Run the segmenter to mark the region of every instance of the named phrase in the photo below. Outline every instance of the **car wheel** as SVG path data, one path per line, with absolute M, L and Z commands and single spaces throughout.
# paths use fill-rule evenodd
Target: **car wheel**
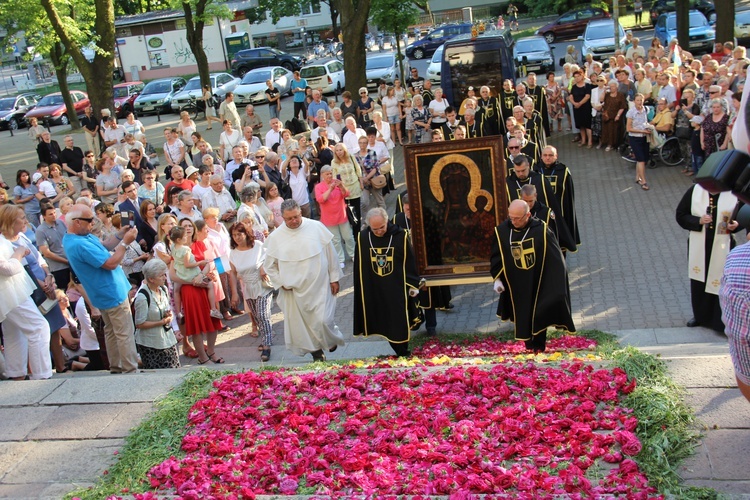
M 413 55 L 415 59 L 422 59 L 424 56 L 424 51 L 420 48 L 418 48 L 414 50 Z
M 544 36 L 545 40 L 550 44 L 554 42 L 556 38 L 555 34 L 552 32 L 548 32 L 544 34 Z
M 281 66 L 289 71 L 294 71 L 293 65 L 289 62 L 285 62 L 281 64 Z
M 66 114 L 63 114 L 60 118 L 59 120 L 61 125 L 66 125 L 70 124 L 69 119 Z
M 18 130 L 19 126 L 17 121 L 15 118 L 11 118 L 8 123 L 9 129 L 12 130 Z
M 244 76 L 248 71 L 249 70 L 245 67 L 239 67 L 237 70 L 237 74 L 239 78 L 243 78 Z

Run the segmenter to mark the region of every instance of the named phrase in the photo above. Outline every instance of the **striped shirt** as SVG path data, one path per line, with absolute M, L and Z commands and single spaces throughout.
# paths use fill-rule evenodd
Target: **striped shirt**
M 744 244 L 731 251 L 727 257 L 719 291 L 719 297 L 722 310 L 722 318 L 725 324 L 725 330 L 729 343 L 730 354 L 738 380 L 745 384 L 750 386 L 750 244 Z

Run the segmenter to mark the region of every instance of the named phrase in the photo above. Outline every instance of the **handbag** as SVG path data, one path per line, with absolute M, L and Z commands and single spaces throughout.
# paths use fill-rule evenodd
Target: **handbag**
M 677 127 L 676 126 L 674 135 L 680 139 L 684 139 L 687 140 L 691 138 L 692 134 L 692 129 L 688 127 Z
M 37 279 L 33 274 L 29 265 L 28 264 L 23 267 L 36 286 L 35 290 L 32 292 L 31 297 L 37 307 L 42 315 L 46 315 L 58 302 L 56 298 L 49 298 L 40 285 Z
M 371 178 L 370 181 L 371 184 L 374 189 L 380 189 L 386 186 L 387 182 L 386 176 L 385 175 L 381 173 Z

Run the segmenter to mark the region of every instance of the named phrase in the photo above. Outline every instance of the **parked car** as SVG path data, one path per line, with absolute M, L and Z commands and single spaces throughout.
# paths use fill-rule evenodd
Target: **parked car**
M 24 115 L 35 107 L 41 96 L 34 93 L 24 93 L 14 97 L 9 97 L 0 99 L 0 130 L 5 130 L 9 129 L 14 130 L 27 125 Z
M 293 73 L 282 67 L 277 66 L 266 68 L 257 68 L 246 73 L 237 87 L 234 92 L 236 104 L 253 104 L 266 102 L 266 98 L 265 91 L 267 87 L 266 82 L 272 80 L 275 88 L 279 91 L 282 96 L 290 93 L 293 77 Z
M 187 83 L 171 100 L 171 108 L 173 112 L 179 112 L 188 104 L 191 98 L 200 98 L 203 94 L 200 81 L 200 77 L 197 76 L 190 79 Z M 224 101 L 227 92 L 233 92 L 239 84 L 240 79 L 233 76 L 227 73 L 213 73 L 209 75 L 212 92 L 219 102 Z
M 145 84 L 139 80 L 135 82 L 129 82 L 118 84 L 113 87 L 115 113 L 118 118 L 122 118 L 134 110 L 134 104 L 135 100 L 144 88 Z
M 148 83 L 134 102 L 134 106 L 136 113 L 140 115 L 150 113 L 162 112 L 161 113 L 171 112 L 171 101 L 176 94 L 187 85 L 185 79 L 181 77 L 172 77 L 154 80 Z
M 261 67 L 280 66 L 292 71 L 300 70 L 301 66 L 305 63 L 305 58 L 297 55 L 287 53 L 271 47 L 258 47 L 258 48 L 239 50 L 235 55 L 231 62 L 232 73 L 242 78 L 249 70 Z
M 324 94 L 331 93 L 340 93 L 345 87 L 345 82 L 344 67 L 342 62 L 336 59 L 329 59 L 317 61 L 313 64 L 307 65 L 300 70 L 301 77 L 305 79 L 310 87 L 314 89 L 322 88 Z
M 610 19 L 600 20 L 590 21 L 587 26 L 583 36 L 578 38 L 583 41 L 581 52 L 584 58 L 590 53 L 596 61 L 606 60 L 615 54 L 614 21 Z M 626 39 L 622 25 L 618 24 L 620 41 L 620 46 L 624 47 Z
M 735 37 L 739 45 L 746 46 L 750 43 L 750 10 L 746 10 L 744 11 L 736 12 L 735 19 Z
M 430 80 L 434 85 L 440 86 L 442 60 L 444 48 L 444 45 L 441 45 L 435 52 L 432 57 L 430 64 L 427 68 L 425 78 Z
M 33 117 L 37 118 L 40 123 L 46 119 L 52 124 L 57 124 L 66 125 L 70 123 L 63 97 L 59 91 L 45 96 L 39 100 L 34 108 L 25 114 L 25 119 L 27 120 Z M 85 92 L 74 90 L 69 92 L 70 94 L 76 114 L 80 117 L 84 115 L 84 109 L 90 105 L 89 98 Z
M 676 9 L 676 0 L 656 0 L 651 4 L 650 15 L 651 23 L 655 26 L 658 18 L 662 13 L 674 12 Z M 689 0 L 691 10 L 699 10 L 709 21 L 712 24 L 716 22 L 716 13 L 713 1 L 709 0 Z
M 556 39 L 570 37 L 576 37 L 583 34 L 589 21 L 599 19 L 605 19 L 610 17 L 609 13 L 601 8 L 589 7 L 582 7 L 564 13 L 559 17 L 536 31 L 536 35 L 540 35 L 544 37 L 548 43 L 553 43 Z
M 546 73 L 555 69 L 555 63 L 552 49 L 544 37 L 538 36 L 518 38 L 513 48 L 513 55 L 516 65 L 518 75 L 521 76 L 522 67 L 525 65 L 526 72 L 535 72 L 542 75 L 546 75 Z
M 689 13 L 689 50 L 692 52 L 712 52 L 715 40 L 715 30 L 710 26 L 706 17 L 700 12 L 692 9 Z M 677 17 L 675 12 L 660 14 L 657 20 L 654 30 L 654 38 L 657 38 L 665 47 L 672 39 L 677 37 Z
M 415 41 L 407 46 L 405 52 L 406 56 L 415 59 L 421 59 L 434 53 L 440 45 L 454 37 L 461 34 L 471 33 L 473 23 L 462 23 L 458 24 L 446 25 L 436 28 L 423 37 Z
M 371 55 L 366 58 L 366 76 L 368 88 L 376 88 L 381 80 L 383 80 L 390 85 L 393 84 L 394 79 L 400 78 L 399 73 L 398 64 L 394 53 L 384 53 L 380 54 Z

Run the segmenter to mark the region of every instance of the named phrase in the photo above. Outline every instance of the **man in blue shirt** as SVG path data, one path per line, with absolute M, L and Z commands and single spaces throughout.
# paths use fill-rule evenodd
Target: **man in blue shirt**
M 306 79 L 302 79 L 298 70 L 293 72 L 294 77 L 291 83 L 291 90 L 293 94 L 294 110 L 294 117 L 295 119 L 299 118 L 300 111 L 303 120 L 307 120 L 307 112 L 305 102 L 307 83 Z
M 104 324 L 105 340 L 111 373 L 138 373 L 138 360 L 134 337 L 135 331 L 129 301 L 130 284 L 120 264 L 125 255 L 126 247 L 137 238 L 137 228 L 132 228 L 114 238 L 120 241 L 115 246 L 113 255 L 91 232 L 91 226 L 95 215 L 87 205 L 75 204 L 66 216 L 68 232 L 63 239 L 63 243 L 69 263 L 85 290 L 92 305 L 100 310 Z
M 321 100 L 322 94 L 319 89 L 315 89 L 312 94 L 313 100 L 308 106 L 307 113 L 307 117 L 308 121 L 313 129 L 318 126 L 315 120 L 317 115 L 318 110 L 324 110 L 326 114 L 326 121 L 330 120 L 330 109 L 327 103 Z

